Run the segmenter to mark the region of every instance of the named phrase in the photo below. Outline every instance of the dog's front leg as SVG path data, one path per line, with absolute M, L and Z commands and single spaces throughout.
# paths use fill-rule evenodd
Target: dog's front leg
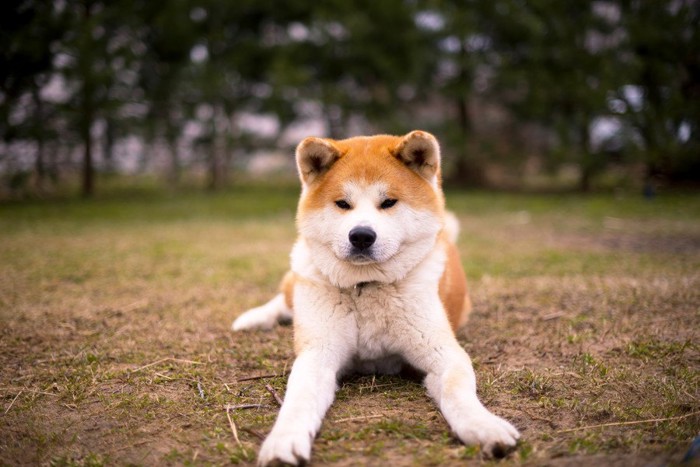
M 492 413 L 484 407 L 477 397 L 475 376 L 470 359 L 456 341 L 452 345 L 448 345 L 441 349 L 442 358 L 440 363 L 433 366 L 433 370 L 428 372 L 425 383 L 430 395 L 436 402 L 453 431 L 461 441 L 468 445 L 480 445 L 487 456 L 502 457 L 515 446 L 520 435 L 510 423 Z
M 461 441 L 468 445 L 480 445 L 484 453 L 490 456 L 499 457 L 515 446 L 519 437 L 518 431 L 507 421 L 495 415 L 485 408 L 477 397 L 475 373 L 470 359 L 453 334 L 445 316 L 441 311 L 439 303 L 435 300 L 437 304 L 408 307 L 401 328 L 401 347 L 399 351 L 412 365 L 426 373 L 425 384 L 429 394 L 439 408 L 452 430 Z M 430 313 L 431 308 L 441 312 Z
M 313 348 L 302 351 L 294 362 L 287 386 L 285 398 L 274 427 L 262 445 L 258 459 L 258 465 L 265 466 L 275 461 L 280 461 L 295 465 L 309 461 L 313 441 L 320 427 L 322 419 L 333 400 L 337 385 L 337 377 L 342 362 L 327 348 Z

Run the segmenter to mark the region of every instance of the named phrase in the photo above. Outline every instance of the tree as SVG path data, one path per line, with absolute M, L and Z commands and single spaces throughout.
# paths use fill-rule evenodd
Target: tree
M 92 197 L 95 190 L 95 144 L 93 133 L 95 123 L 101 119 L 113 122 L 119 105 L 119 93 L 114 92 L 122 83 L 123 76 L 120 72 L 126 68 L 131 59 L 133 24 L 125 20 L 134 6 L 130 0 L 103 1 L 99 0 L 73 0 L 65 3 L 65 10 L 69 20 L 65 37 L 58 48 L 58 54 L 63 56 L 63 64 L 60 68 L 68 84 L 68 90 L 71 94 L 66 107 L 72 126 L 82 143 L 81 192 L 84 197 Z
M 485 183 L 483 162 L 475 150 L 475 116 L 471 113 L 476 96 L 484 92 L 476 89 L 478 76 L 489 66 L 487 57 L 491 50 L 491 39 L 489 35 L 491 9 L 489 2 L 441 0 L 425 1 L 423 27 L 431 31 L 433 49 L 438 52 L 439 60 L 434 64 L 431 85 L 447 103 L 449 107 L 445 115 L 454 117 L 445 119 L 442 123 L 443 130 L 449 135 L 448 142 L 453 148 L 455 157 L 453 166 L 449 176 L 449 181 L 460 185 L 479 186 Z
M 619 4 L 622 15 L 622 25 L 626 33 L 624 46 L 628 63 L 627 83 L 615 90 L 616 98 L 625 103 L 621 113 L 641 138 L 646 171 L 647 183 L 659 176 L 700 180 L 700 53 L 700 34 L 698 30 L 700 19 L 700 4 L 695 1 L 644 2 L 627 0 L 620 0 Z
M 377 124 L 385 131 L 405 131 L 411 123 L 405 118 L 411 102 L 424 95 L 431 69 L 430 43 L 426 33 L 418 28 L 415 21 L 416 7 L 413 3 L 400 0 L 389 0 L 380 2 L 365 0 L 345 1 L 337 0 L 317 4 L 299 16 L 307 22 L 296 24 L 295 33 L 285 50 L 288 54 L 276 63 L 286 74 L 275 81 L 283 84 L 292 83 L 298 88 L 297 100 L 318 102 L 330 136 L 336 138 L 350 136 L 352 119 L 359 117 L 365 122 Z
M 5 143 L 23 139 L 34 141 L 37 147 L 34 167 L 38 188 L 42 191 L 47 173 L 45 157 L 47 139 L 50 135 L 50 129 L 47 123 L 54 109 L 40 95 L 42 89 L 50 79 L 53 68 L 54 54 L 52 48 L 63 36 L 65 18 L 60 15 L 54 4 L 47 6 L 40 2 L 27 1 L 22 3 L 14 2 L 2 2 L 0 9 L 0 136 Z
M 622 75 L 616 72 L 612 53 L 619 42 L 614 33 L 617 26 L 614 13 L 601 7 L 605 2 L 585 4 L 539 0 L 524 3 L 506 0 L 495 5 L 493 34 L 499 65 L 497 73 L 498 88 L 504 101 L 521 121 L 535 121 L 553 130 L 562 149 L 558 154 L 570 154 L 580 168 L 580 190 L 589 191 L 593 176 L 603 168 L 605 160 L 591 148 L 591 125 L 595 117 L 609 114 L 607 98 L 610 89 L 620 85 Z
M 146 139 L 152 143 L 160 137 L 164 139 L 170 154 L 170 166 L 166 177 L 169 185 L 174 188 L 179 184 L 181 176 L 181 159 L 178 144 L 178 139 L 184 128 L 187 114 L 185 108 L 183 82 L 186 77 L 186 70 L 191 64 L 190 53 L 199 38 L 196 21 L 197 12 L 193 2 L 186 0 L 169 0 L 165 2 L 139 2 L 139 14 L 143 20 L 138 26 L 138 36 L 143 46 L 143 53 L 140 57 L 139 82 L 149 109 L 145 118 L 147 125 Z

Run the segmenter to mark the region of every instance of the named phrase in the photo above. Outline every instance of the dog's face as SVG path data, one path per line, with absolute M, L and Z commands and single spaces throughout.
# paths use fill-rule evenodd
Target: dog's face
M 370 281 L 392 282 L 402 278 L 422 260 L 433 247 L 438 233 L 442 227 L 444 203 L 440 187 L 439 147 L 434 137 L 426 132 L 415 131 L 403 137 L 381 136 L 353 138 L 339 141 L 307 137 L 297 148 L 297 162 L 303 187 L 297 218 L 300 235 L 308 245 L 312 260 L 322 273 L 339 287 L 349 287 L 358 283 Z

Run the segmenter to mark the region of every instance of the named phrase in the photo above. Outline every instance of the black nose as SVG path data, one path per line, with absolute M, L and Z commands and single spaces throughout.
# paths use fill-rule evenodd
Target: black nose
M 356 248 L 360 250 L 364 250 L 370 247 L 375 242 L 376 238 L 376 234 L 371 228 L 365 227 L 355 227 L 350 231 L 349 236 L 349 240 L 352 245 Z

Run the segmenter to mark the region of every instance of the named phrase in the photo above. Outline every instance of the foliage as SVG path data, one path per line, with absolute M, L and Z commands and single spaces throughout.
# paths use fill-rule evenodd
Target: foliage
M 700 179 L 700 78 L 698 24 L 700 9 L 694 0 L 648 2 L 609 0 L 582 3 L 547 0 L 515 1 L 406 0 L 305 2 L 182 0 L 151 2 L 140 0 L 67 0 L 46 5 L 35 0 L 3 3 L 0 38 L 0 172 L 13 190 L 33 179 L 40 192 L 78 165 L 74 153 L 80 154 L 83 194 L 93 193 L 95 171 L 112 172 L 124 166 L 126 158 L 138 158 L 137 167 L 164 168 L 169 186 L 179 187 L 184 171 L 204 168 L 210 188 L 221 188 L 236 161 L 257 150 L 290 149 L 289 131 L 315 122 L 328 137 L 344 137 L 367 132 L 401 133 L 419 126 L 437 133 L 445 146 L 447 176 L 458 185 L 488 184 L 488 169 L 496 163 L 518 171 L 533 157 L 552 172 L 567 164 L 578 166 L 580 188 L 587 189 L 609 164 L 642 164 L 648 179 Z M 250 116 L 266 119 L 272 131 L 241 122 Z M 141 148 L 117 151 L 135 137 Z

